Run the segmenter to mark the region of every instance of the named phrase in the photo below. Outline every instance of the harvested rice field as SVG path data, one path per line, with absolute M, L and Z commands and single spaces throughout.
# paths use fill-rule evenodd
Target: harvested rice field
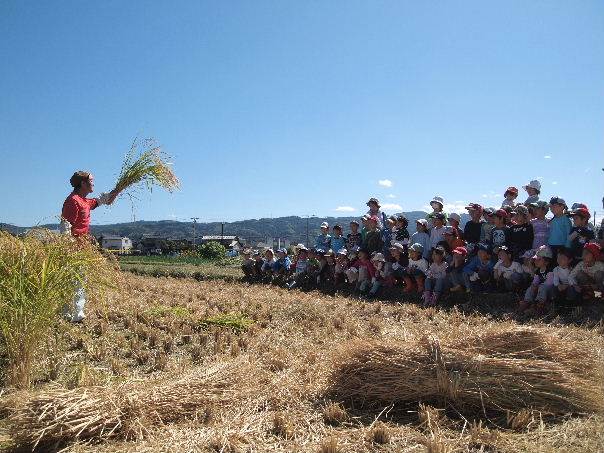
M 424 309 L 414 303 L 370 302 L 312 292 L 285 291 L 281 288 L 216 280 L 200 281 L 189 278 L 155 278 L 122 273 L 118 284 L 101 300 L 90 301 L 87 320 L 81 324 L 60 323 L 37 362 L 33 390 L 2 392 L 0 414 L 0 446 L 7 451 L 126 452 L 431 452 L 604 452 L 603 321 L 580 325 L 533 321 L 525 324 L 452 309 Z

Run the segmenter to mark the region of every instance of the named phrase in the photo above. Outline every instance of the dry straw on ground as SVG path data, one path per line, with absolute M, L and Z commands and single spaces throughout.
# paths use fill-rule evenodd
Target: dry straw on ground
M 548 330 L 518 328 L 513 330 L 496 332 L 471 339 L 466 338 L 454 343 L 443 344 L 435 337 L 406 341 L 356 341 L 343 347 L 330 380 L 330 393 L 357 406 L 396 403 L 401 404 L 423 402 L 442 405 L 448 404 L 470 416 L 491 411 L 519 411 L 527 407 L 551 414 L 582 413 L 594 413 L 604 409 L 604 395 L 601 387 L 594 384 L 602 381 L 602 368 L 598 356 L 571 342 L 562 343 L 553 338 Z
M 118 437 L 133 439 L 143 438 L 150 429 L 161 425 L 201 415 L 205 418 L 212 405 L 228 396 L 235 374 L 232 367 L 222 364 L 203 371 L 196 371 L 173 382 L 166 380 L 145 383 L 133 382 L 116 387 L 93 387 L 70 390 L 58 389 L 44 391 L 23 401 L 18 394 L 13 395 L 8 404 L 12 413 L 9 421 L 14 438 L 18 444 L 35 446 L 90 439 L 97 440 Z

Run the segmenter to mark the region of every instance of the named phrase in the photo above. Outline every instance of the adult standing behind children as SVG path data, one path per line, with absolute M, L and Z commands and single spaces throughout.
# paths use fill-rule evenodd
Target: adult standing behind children
M 94 191 L 94 177 L 91 173 L 83 171 L 76 171 L 70 179 L 70 183 L 73 189 L 66 199 L 63 204 L 61 218 L 61 231 L 65 232 L 69 231 L 74 237 L 80 240 L 90 240 L 90 211 L 95 209 L 100 205 L 111 205 L 119 193 L 114 190 L 109 193 L 101 193 L 100 198 L 88 198 L 86 197 Z M 84 309 L 86 303 L 84 290 L 80 285 L 77 289 L 73 305 L 70 311 L 65 314 L 71 322 L 80 322 L 85 318 Z

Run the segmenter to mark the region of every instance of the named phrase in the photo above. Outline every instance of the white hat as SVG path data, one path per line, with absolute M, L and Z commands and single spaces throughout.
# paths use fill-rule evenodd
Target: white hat
M 461 216 L 459 214 L 455 213 L 450 213 L 449 215 L 449 219 L 452 220 L 456 220 L 457 222 L 461 222 Z
M 383 254 L 378 252 L 379 253 L 375 253 L 373 257 L 370 259 L 373 261 L 378 261 L 385 262 L 385 260 Z
M 524 187 L 523 185 L 524 189 L 532 188 L 538 191 L 541 191 L 541 185 L 540 181 L 536 180 L 532 180 L 526 185 Z
M 401 251 L 402 253 L 405 249 L 405 248 L 403 244 L 399 242 L 394 242 L 390 248 L 391 250 L 393 249 L 397 249 Z
M 329 226 L 328 222 L 324 222 L 321 224 L 321 228 L 329 228 Z
M 344 248 L 340 249 L 337 253 L 337 255 L 342 255 L 347 256 L 348 254 L 348 252 L 346 248 Z
M 533 259 L 538 258 L 553 258 L 553 254 L 551 249 L 546 245 L 544 245 L 539 247 L 536 251 L 534 257 L 533 255 Z
M 424 248 L 421 244 L 417 243 L 413 243 L 409 248 L 410 251 L 414 251 L 420 253 L 422 253 Z
M 416 221 L 416 222 L 421 224 L 425 226 L 428 223 L 426 219 L 419 219 L 417 220 Z
M 431 206 L 433 202 L 434 203 L 438 203 L 442 206 L 444 206 L 444 201 L 442 197 L 438 196 L 434 196 L 430 203 Z

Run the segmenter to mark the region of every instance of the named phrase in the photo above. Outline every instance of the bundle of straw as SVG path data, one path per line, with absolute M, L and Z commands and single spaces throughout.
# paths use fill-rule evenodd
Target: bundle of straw
M 145 437 L 152 427 L 193 417 L 208 410 L 215 404 L 230 398 L 230 389 L 235 375 L 231 367 L 221 364 L 202 371 L 190 374 L 175 382 L 165 381 L 150 383 L 135 382 L 123 384 L 117 387 L 99 387 L 77 388 L 72 390 L 54 389 L 43 391 L 30 398 L 23 398 L 16 393 L 7 404 L 9 413 L 9 428 L 13 438 L 19 445 L 35 448 L 50 444 L 63 443 L 81 440 L 100 440 L 113 437 L 140 439 Z
M 549 331 L 532 331 L 532 340 L 541 343 L 533 353 L 521 342 L 511 342 L 507 352 L 498 333 L 493 335 L 493 349 L 489 349 L 490 342 L 486 335 L 476 339 L 475 348 L 469 341 L 461 347 L 457 345 L 442 346 L 436 338 L 424 338 L 410 342 L 380 342 L 358 341 L 348 345 L 339 357 L 329 382 L 329 392 L 332 396 L 359 406 L 376 404 L 405 403 L 449 404 L 462 413 L 473 415 L 478 413 L 515 411 L 530 408 L 553 414 L 596 412 L 604 410 L 604 395 L 601 387 L 602 371 L 597 358 L 571 343 L 562 344 L 548 341 Z M 517 341 L 520 336 L 512 334 Z M 514 348 L 519 344 L 519 351 Z
M 154 185 L 158 185 L 171 192 L 179 188 L 180 182 L 166 161 L 167 157 L 151 138 L 142 141 L 142 145 L 138 140 L 134 141 L 129 152 L 126 155 L 115 187 L 113 192 L 120 193 L 126 189 L 142 182 L 146 183 L 147 187 L 151 190 Z

